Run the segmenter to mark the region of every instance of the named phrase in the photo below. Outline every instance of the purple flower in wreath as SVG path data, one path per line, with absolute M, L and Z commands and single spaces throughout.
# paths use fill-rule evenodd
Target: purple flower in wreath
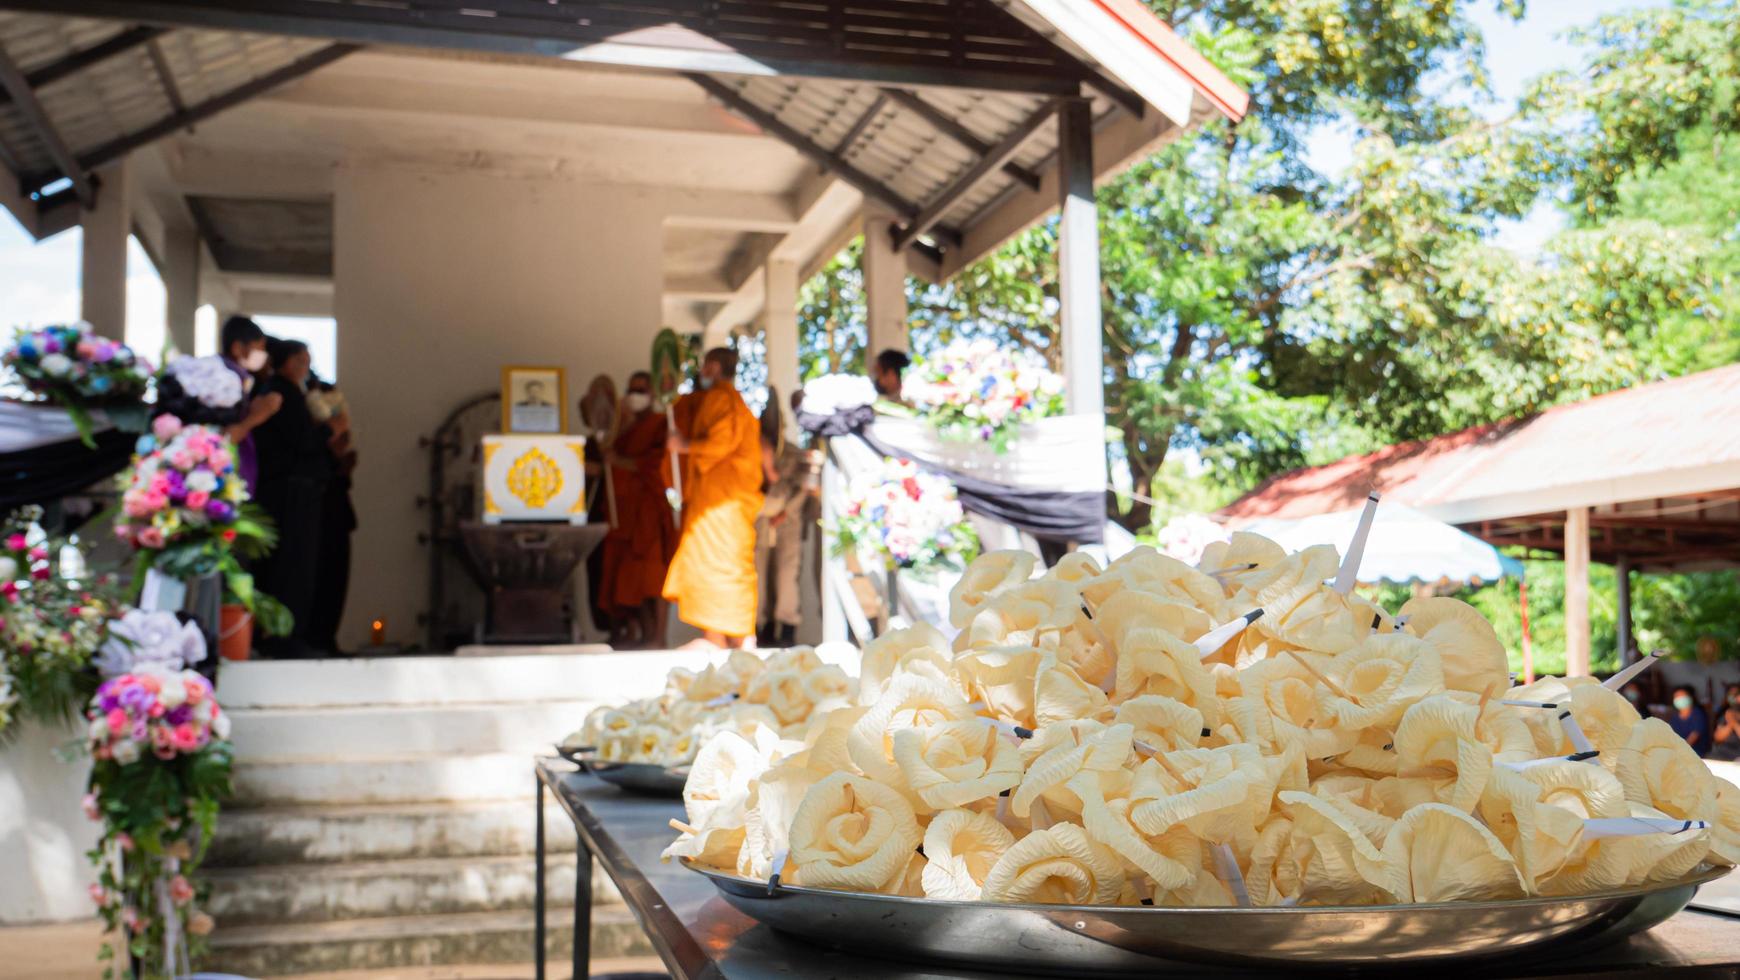
M 48 354 L 60 353 L 62 345 L 58 340 L 51 336 L 45 340 L 43 347 L 44 352 Z
M 215 521 L 224 522 L 232 520 L 235 516 L 235 509 L 232 505 L 225 501 L 214 499 L 207 503 L 205 510 L 208 517 Z

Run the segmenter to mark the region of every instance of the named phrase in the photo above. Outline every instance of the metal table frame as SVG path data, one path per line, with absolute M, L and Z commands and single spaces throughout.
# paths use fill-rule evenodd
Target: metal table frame
M 593 858 L 597 858 L 644 929 L 661 959 L 680 977 L 698 977 L 710 971 L 710 962 L 684 926 L 663 902 L 657 892 L 605 830 L 591 810 L 576 803 L 560 790 L 560 780 L 579 771 L 563 760 L 552 757 L 536 757 L 534 763 L 536 788 L 535 955 L 536 980 L 546 980 L 546 891 L 545 794 L 547 789 L 575 826 L 577 841 L 573 928 L 572 977 L 578 980 L 589 977 Z

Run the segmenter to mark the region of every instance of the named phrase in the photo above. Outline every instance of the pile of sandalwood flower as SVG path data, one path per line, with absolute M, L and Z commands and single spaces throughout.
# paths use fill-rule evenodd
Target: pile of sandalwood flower
M 866 647 L 855 700 L 794 723 L 719 731 L 698 752 L 684 791 L 687 815 L 665 857 L 789 885 L 955 901 L 1187 907 L 1400 904 L 1592 893 L 1684 878 L 1704 865 L 1731 866 L 1740 856 L 1740 790 L 1719 779 L 1662 720 L 1643 719 L 1616 690 L 1627 679 L 1549 678 L 1517 688 L 1495 631 L 1472 607 L 1454 598 L 1418 597 L 1392 613 L 1353 592 L 1350 566 L 1328 545 L 1289 554 L 1270 540 L 1243 532 L 1209 546 L 1195 567 L 1142 547 L 1105 567 L 1077 553 L 1040 575 L 1027 553 L 991 552 L 973 563 L 950 596 L 953 642 L 929 625 L 891 632 Z
M 801 647 L 773 652 L 764 658 L 746 650 L 733 650 L 722 664 L 705 667 L 698 672 L 678 667 L 668 674 L 665 691 L 655 697 L 595 709 L 562 744 L 565 749 L 593 748 L 599 761 L 677 766 L 693 761 L 699 748 L 717 733 L 729 731 L 752 737 L 759 730 L 797 736 L 816 711 L 850 704 L 855 684 L 841 667 L 823 662 L 812 648 Z

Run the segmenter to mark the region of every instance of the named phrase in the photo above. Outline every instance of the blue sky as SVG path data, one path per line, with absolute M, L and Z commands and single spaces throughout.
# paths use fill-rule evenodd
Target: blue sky
M 1516 23 L 1484 5 L 1473 14 L 1487 40 L 1487 59 L 1496 98 L 1480 110 L 1493 115 L 1506 114 L 1533 76 L 1575 63 L 1580 51 L 1560 36 L 1567 29 L 1591 22 L 1601 15 L 1648 4 L 1633 0 L 1531 0 L 1525 20 Z M 79 306 L 79 231 L 75 229 L 37 244 L 4 211 L 0 209 L 0 328 L 76 320 Z M 127 339 L 134 347 L 153 356 L 163 345 L 163 287 L 144 252 L 135 244 L 130 252 Z M 280 335 L 309 342 L 316 372 L 336 377 L 336 327 L 330 319 L 273 318 L 266 328 Z M 1534 252 L 1563 222 L 1551 205 L 1542 205 L 1524 221 L 1509 223 L 1499 231 L 1499 243 L 1522 252 Z M 1345 130 L 1327 126 L 1309 142 L 1308 151 L 1313 164 L 1332 171 L 1345 166 L 1352 140 Z M 208 353 L 215 328 L 207 312 L 195 353 Z

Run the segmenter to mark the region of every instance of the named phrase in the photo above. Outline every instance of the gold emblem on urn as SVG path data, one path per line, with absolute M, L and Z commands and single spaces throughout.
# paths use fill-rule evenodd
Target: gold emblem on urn
M 533 447 L 516 459 L 509 468 L 506 479 L 506 488 L 529 509 L 542 509 L 562 490 L 563 478 L 557 463 L 540 449 Z

